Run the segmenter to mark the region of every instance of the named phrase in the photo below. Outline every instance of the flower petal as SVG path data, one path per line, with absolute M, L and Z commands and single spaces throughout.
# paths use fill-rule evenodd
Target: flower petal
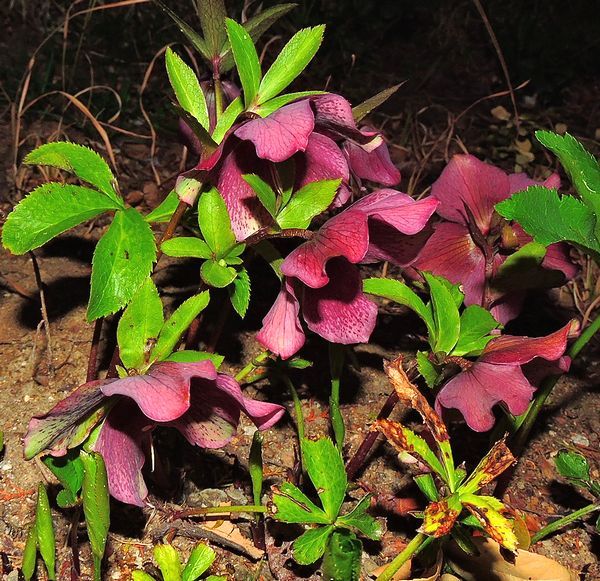
M 256 173 L 264 179 L 267 177 L 267 172 L 261 161 L 257 159 L 251 145 L 243 143 L 239 144 L 224 159 L 218 173 L 217 188 L 225 200 L 231 220 L 231 224 L 237 240 L 241 241 L 262 228 L 272 224 L 272 218 L 261 203 L 248 183 L 241 176 L 245 174 Z
M 467 224 L 467 216 L 464 208 L 465 204 L 473 214 L 478 227 L 485 236 L 488 232 L 495 204 L 510 196 L 510 188 L 508 176 L 500 169 L 485 163 L 470 155 L 455 155 L 444 169 L 437 181 L 433 184 L 431 194 L 441 202 L 437 213 L 448 220 L 462 224 Z
M 280 108 L 265 118 L 260 118 L 249 121 L 236 130 L 235 134 L 238 138 L 251 141 L 255 145 L 257 157 L 275 162 L 281 162 L 287 159 L 297 152 L 305 150 L 310 136 L 314 128 L 315 121 L 313 112 L 309 100 L 301 100 Z
M 530 402 L 535 389 L 526 378 L 519 365 L 500 365 L 484 362 L 479 359 L 469 370 L 460 373 L 449 381 L 441 390 L 436 399 L 436 410 L 441 414 L 441 408 L 454 408 L 460 411 L 469 427 L 475 431 L 482 432 L 489 430 L 494 426 L 495 419 L 492 409 L 494 405 L 503 402 L 512 414 L 517 415 L 524 413 Z
M 396 265 L 404 267 L 410 266 L 416 259 L 423 248 L 426 242 L 432 233 L 432 228 L 426 228 L 419 233 L 414 235 L 408 235 L 400 233 L 394 228 L 385 222 L 372 218 L 369 222 L 369 249 L 366 255 L 361 262 L 368 263 L 383 261 L 388 261 Z
M 556 172 L 550 175 L 547 179 L 542 182 L 535 181 L 528 176 L 524 171 L 520 173 L 508 174 L 509 184 L 509 190 L 510 194 L 522 191 L 531 186 L 537 185 L 541 185 L 551 189 L 559 189 L 561 184 L 560 176 Z
M 399 171 L 392 162 L 387 145 L 383 142 L 370 152 L 353 142 L 348 141 L 344 144 L 344 148 L 348 156 L 349 164 L 352 171 L 357 177 L 387 186 L 393 186 L 398 184 L 401 179 L 401 175 Z
M 417 259 L 412 266 L 420 271 L 427 271 L 446 278 L 454 284 L 461 284 L 464 293 L 466 305 L 476 304 L 481 305 L 483 297 L 485 282 L 485 258 L 482 252 L 474 243 L 466 226 L 449 222 L 436 223 L 434 232 L 423 248 Z
M 559 330 L 545 337 L 533 337 L 504 335 L 490 341 L 484 350 L 479 360 L 498 365 L 522 365 L 529 362 L 538 357 L 551 361 L 558 360 L 565 353 L 568 337 L 573 324 L 569 322 Z
M 132 376 L 115 381 L 101 388 L 103 393 L 108 396 L 119 395 L 124 395 L 134 400 L 147 418 L 159 422 L 166 422 L 174 420 L 186 412 L 190 404 L 190 380 L 195 377 L 213 379 L 217 376 L 214 364 L 209 360 L 192 363 L 163 362 L 153 365 L 146 375 Z
M 303 317 L 311 330 L 330 342 L 345 344 L 363 343 L 368 341 L 375 326 L 377 314 L 377 306 L 364 295 L 362 289 L 362 283 L 358 269 L 343 259 L 334 259 L 327 264 L 327 272 L 330 278 L 329 284 L 319 289 L 304 288 L 301 302 Z
M 101 454 L 106 465 L 110 495 L 122 502 L 144 507 L 147 490 L 141 471 L 145 461 L 144 449 L 151 443 L 151 431 L 153 423 L 149 421 L 131 401 L 123 400 L 112 409 L 101 429 L 98 439 L 93 448 Z
M 289 358 L 302 348 L 306 339 L 299 318 L 299 303 L 289 282 L 286 279 L 272 307 L 262 321 L 263 325 L 256 338 L 262 345 L 283 359 Z

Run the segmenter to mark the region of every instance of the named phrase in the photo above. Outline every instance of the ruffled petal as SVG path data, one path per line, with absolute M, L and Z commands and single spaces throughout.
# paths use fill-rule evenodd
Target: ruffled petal
M 427 271 L 446 278 L 454 284 L 460 284 L 465 295 L 465 305 L 482 304 L 485 285 L 485 258 L 482 251 L 474 243 L 466 226 L 449 222 L 437 223 L 434 232 L 423 248 L 417 259 L 412 266 L 420 271 Z
M 528 176 L 524 171 L 520 173 L 508 174 L 509 184 L 509 190 L 510 194 L 522 191 L 531 186 L 537 185 L 541 185 L 551 189 L 559 189 L 561 184 L 560 176 L 556 172 L 550 175 L 547 179 L 542 182 L 535 181 Z
M 353 142 L 348 141 L 344 144 L 344 148 L 348 157 L 350 167 L 352 171 L 357 177 L 387 186 L 393 186 L 398 184 L 402 178 L 400 172 L 394 165 L 390 157 L 387 145 L 383 142 L 370 152 Z
M 497 365 L 522 365 L 529 362 L 538 357 L 551 361 L 558 360 L 565 353 L 568 337 L 573 324 L 570 322 L 557 331 L 544 337 L 533 337 L 504 335 L 490 341 L 484 350 L 479 360 Z
M 526 295 L 524 292 L 512 292 L 501 296 L 493 302 L 490 311 L 496 320 L 504 325 L 516 318 L 521 313 Z
M 436 410 L 441 414 L 441 408 L 454 408 L 460 411 L 469 427 L 475 431 L 482 432 L 489 430 L 494 426 L 495 419 L 492 409 L 497 403 L 504 403 L 512 414 L 519 415 L 525 412 L 531 400 L 535 389 L 526 378 L 519 365 L 498 365 L 482 362 L 478 359 L 469 370 L 460 373 L 449 381 L 441 390 L 436 399 Z
M 251 141 L 255 145 L 257 157 L 275 162 L 281 162 L 289 158 L 295 153 L 306 149 L 309 137 L 314 128 L 315 121 L 312 109 L 308 100 L 301 100 L 280 108 L 265 118 L 260 118 L 247 122 L 236 130 L 235 134 L 238 138 Z
M 147 418 L 158 422 L 166 422 L 174 420 L 186 412 L 190 404 L 190 380 L 195 377 L 213 379 L 217 376 L 213 362 L 207 360 L 194 363 L 163 362 L 153 365 L 146 375 L 132 376 L 118 380 L 101 387 L 102 391 L 106 396 L 123 395 L 134 400 Z
M 522 366 L 522 369 L 529 382 L 536 387 L 539 387 L 541 383 L 546 377 L 551 376 L 561 375 L 569 371 L 571 363 L 571 358 L 568 356 L 563 356 L 554 361 L 549 361 L 539 358 L 534 359 L 534 360 Z
M 330 342 L 345 344 L 363 343 L 368 341 L 375 326 L 377 314 L 377 306 L 364 295 L 362 289 L 362 283 L 358 269 L 343 259 L 334 259 L 328 263 L 327 270 L 330 280 L 329 284 L 319 289 L 304 288 L 302 296 L 302 313 L 307 325 L 311 330 Z
M 433 231 L 431 228 L 426 228 L 419 233 L 414 235 L 408 235 L 400 233 L 394 228 L 388 224 L 379 220 L 371 219 L 369 222 L 369 248 L 367 254 L 360 263 L 372 263 L 382 261 L 388 261 L 398 266 L 407 267 L 413 264 Z
M 102 455 L 107 469 L 109 492 L 113 497 L 122 502 L 139 506 L 144 506 L 148 491 L 141 472 L 145 459 L 144 450 L 151 444 L 151 432 L 153 425 L 139 410 L 131 401 L 123 400 L 109 414 L 100 431 L 98 439 L 93 448 Z
M 237 240 L 241 241 L 262 228 L 269 226 L 273 222 L 271 217 L 247 182 L 241 176 L 245 174 L 256 173 L 264 179 L 268 176 L 261 161 L 257 159 L 251 145 L 243 143 L 239 144 L 225 157 L 218 173 L 217 188 L 225 200 L 231 220 L 231 224 Z
M 500 169 L 485 163 L 470 155 L 455 155 L 444 169 L 432 187 L 431 194 L 441 202 L 437 213 L 448 220 L 462 224 L 467 224 L 467 215 L 464 208 L 465 204 L 473 214 L 478 227 L 485 236 L 488 232 L 495 205 L 510 196 L 510 188 L 508 176 Z
M 263 346 L 283 359 L 287 359 L 301 349 L 305 341 L 305 337 L 299 318 L 299 303 L 289 282 L 286 279 L 272 307 L 262 321 L 263 325 L 256 338 Z

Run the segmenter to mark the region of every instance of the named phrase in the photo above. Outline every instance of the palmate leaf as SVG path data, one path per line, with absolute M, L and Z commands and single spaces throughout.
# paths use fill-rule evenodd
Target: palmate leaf
M 41 246 L 53 238 L 69 229 L 106 211 L 119 209 L 120 205 L 104 194 L 86 187 L 53 183 L 47 183 L 35 189 L 19 203 L 9 215 L 3 228 L 2 239 L 4 246 L 14 254 L 23 254 Z
M 241 176 L 247 184 L 248 183 L 262 204 L 272 217 L 275 217 L 276 213 L 276 194 L 270 185 L 257 175 L 255 174 L 246 174 Z
M 308 530 L 295 540 L 293 544 L 293 556 L 295 561 L 302 565 L 308 565 L 314 563 L 323 556 L 330 537 L 334 529 L 332 524 L 327 526 L 321 526 Z
M 342 180 L 337 179 L 335 180 L 324 180 L 310 183 L 305 186 L 293 194 L 290 200 L 277 216 L 277 222 L 281 228 L 295 228 L 304 229 L 308 228 L 313 218 L 326 210 L 331 205 Z
M 360 500 L 351 512 L 339 517 L 336 524 L 347 527 L 355 532 L 359 532 L 365 536 L 373 540 L 379 539 L 383 533 L 381 526 L 373 517 L 366 512 L 370 506 L 371 500 L 371 495 L 367 494 Z
M 157 544 L 154 548 L 154 558 L 162 574 L 163 581 L 181 581 L 182 566 L 180 560 L 177 550 L 171 544 Z
M 302 491 L 292 484 L 285 481 L 282 485 L 274 489 L 273 498 L 273 503 L 276 509 L 273 518 L 281 522 L 303 524 L 307 523 L 320 524 L 330 524 L 331 520 L 325 512 L 311 501 Z
M 178 237 L 167 240 L 161 245 L 161 249 L 167 256 L 176 257 L 188 257 L 204 259 L 208 259 L 212 258 L 212 254 L 211 250 L 205 241 L 195 237 Z
M 270 68 L 265 74 L 260 84 L 257 101 L 259 105 L 277 96 L 305 69 L 316 53 L 321 43 L 325 28 L 323 24 L 312 28 L 303 29 L 296 33 L 284 47 Z
M 196 0 L 196 9 L 199 19 L 207 48 L 213 58 L 217 58 L 227 38 L 224 21 L 227 15 L 224 0 Z
M 586 482 L 590 480 L 590 466 L 588 461 L 582 454 L 568 450 L 561 450 L 554 459 L 555 465 L 558 471 L 563 477 L 574 480 L 580 480 Z
M 199 543 L 192 551 L 181 576 L 181 581 L 197 581 L 204 572 L 208 570 L 216 558 L 216 554 L 214 550 L 205 544 Z
M 222 261 L 207 260 L 201 264 L 200 272 L 202 280 L 209 286 L 217 288 L 225 288 L 233 282 L 237 275 L 235 268 L 219 263 Z
M 278 96 L 270 100 L 252 108 L 252 111 L 262 117 L 266 117 L 283 106 L 303 98 L 311 96 L 324 95 L 328 93 L 325 91 L 320 91 L 311 90 L 305 91 L 295 92 Z
M 469 354 L 479 354 L 487 344 L 494 337 L 488 334 L 493 330 L 502 326 L 491 314 L 489 311 L 477 305 L 469 305 L 463 312 L 460 317 L 460 334 L 457 343 L 452 351 L 452 355 L 461 356 Z
M 220 144 L 228 130 L 232 127 L 237 118 L 244 110 L 244 105 L 241 97 L 236 97 L 227 107 L 223 113 L 219 117 L 212 134 L 212 139 L 218 144 Z
M 175 211 L 179 203 L 179 198 L 176 190 L 174 188 L 161 203 L 145 217 L 146 222 L 157 223 L 168 222 Z
M 92 268 L 90 301 L 88 306 L 87 317 L 89 321 L 111 314 L 125 306 L 131 299 L 142 283 L 148 276 L 156 257 L 156 248 L 154 236 L 148 224 L 134 208 L 116 212 L 114 219 L 108 230 L 97 244 L 93 257 Z
M 207 360 L 211 360 L 217 370 L 219 369 L 224 360 L 224 356 L 217 353 L 211 353 L 203 351 L 189 350 L 180 350 L 172 353 L 163 360 L 165 361 L 169 361 L 185 363 L 190 363 Z
M 245 28 L 228 17 L 225 22 L 226 24 L 227 35 L 229 39 L 237 69 L 243 89 L 245 104 L 247 108 L 253 103 L 257 93 L 262 76 L 259 58 L 251 38 Z
M 71 450 L 64 456 L 57 457 L 51 456 L 46 456 L 43 460 L 44 463 L 56 477 L 64 488 L 57 494 L 57 504 L 62 508 L 74 506 L 77 502 L 77 496 L 82 486 L 84 471 L 83 464 L 78 450 Z
M 460 330 L 460 317 L 455 297 L 446 285 L 437 277 L 426 272 L 423 275 L 429 287 L 431 299 L 431 304 L 435 326 L 435 335 L 430 338 L 430 343 L 434 352 L 439 352 L 450 353 L 458 341 Z
M 223 198 L 215 187 L 201 195 L 198 204 L 198 218 L 199 226 L 205 241 L 217 258 L 222 258 L 236 243 L 235 235 L 231 227 L 231 223 L 227 207 Z
M 232 286 L 229 287 L 230 291 L 230 299 L 233 307 L 240 317 L 244 318 L 246 314 L 249 305 L 251 293 L 251 283 L 249 275 L 246 269 L 241 269 L 234 280 Z
M 331 536 L 327 547 L 324 556 L 322 569 L 324 578 L 333 581 L 359 581 L 360 577 L 362 554 L 362 543 L 354 534 L 347 530 L 343 529 L 336 529 Z

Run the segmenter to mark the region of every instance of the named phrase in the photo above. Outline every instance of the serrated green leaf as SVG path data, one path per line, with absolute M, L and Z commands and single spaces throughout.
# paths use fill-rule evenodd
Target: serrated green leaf
M 166 67 L 169 80 L 174 91 L 178 102 L 182 108 L 195 118 L 207 131 L 209 127 L 209 115 L 205 97 L 195 73 L 169 46 L 165 54 Z
M 231 227 L 231 223 L 227 207 L 223 198 L 215 187 L 201 195 L 198 204 L 198 216 L 199 226 L 204 239 L 214 254 L 216 258 L 223 258 L 236 243 L 235 236 Z
M 430 343 L 434 352 L 439 352 L 450 353 L 455 346 L 458 340 L 460 331 L 460 317 L 455 298 L 446 285 L 442 283 L 438 277 L 426 272 L 423 275 L 429 287 L 433 312 L 433 317 L 435 324 L 435 333 L 434 337 L 430 337 Z
M 337 179 L 335 180 L 324 180 L 310 183 L 294 193 L 289 201 L 280 211 L 277 216 L 277 222 L 282 229 L 291 228 L 305 229 L 308 228 L 313 218 L 327 209 L 332 203 L 342 180 Z
M 171 544 L 159 544 L 154 547 L 154 558 L 157 563 L 162 575 L 164 581 L 181 581 L 181 576 L 182 568 L 178 552 Z
M 347 485 L 347 478 L 341 454 L 330 438 L 321 438 L 315 441 L 305 440 L 302 445 L 304 463 L 310 479 L 314 486 L 321 501 L 324 510 L 332 523 L 337 518 L 346 493 Z
M 259 105 L 268 101 L 278 95 L 305 69 L 316 53 L 321 43 L 325 28 L 323 24 L 312 28 L 305 28 L 296 33 L 284 47 L 262 79 L 258 92 L 257 102 Z
M 236 97 L 226 108 L 224 112 L 219 117 L 212 134 L 212 139 L 218 144 L 220 144 L 228 130 L 233 126 L 238 117 L 244 110 L 244 106 L 241 97 Z
M 381 278 L 370 278 L 363 281 L 363 289 L 365 293 L 376 295 L 406 306 L 415 312 L 425 323 L 431 336 L 435 331 L 435 327 L 432 315 L 425 304 L 418 295 L 402 282 L 397 280 Z
M 430 360 L 427 352 L 418 351 L 416 356 L 418 369 L 419 372 L 424 379 L 428 387 L 434 389 L 440 376 L 440 373 L 434 364 Z
M 562 241 L 569 241 L 595 253 L 600 252 L 600 244 L 596 238 L 594 231 L 596 223 L 596 218 L 593 212 L 579 200 L 571 196 L 560 196 L 556 191 L 540 186 L 531 186 L 524 191 L 516 194 L 496 205 L 496 211 L 506 219 L 516 221 L 537 242 L 545 246 Z
M 214 550 L 206 545 L 207 544 L 200 543 L 193 549 L 186 565 L 182 573 L 181 581 L 196 581 L 206 571 L 207 571 L 215 560 L 216 554 Z
M 106 211 L 118 209 L 119 205 L 104 194 L 86 187 L 53 183 L 47 183 L 35 189 L 18 204 L 9 215 L 3 227 L 2 238 L 4 246 L 14 254 L 23 254 L 41 246 L 53 238 L 69 229 Z
M 330 581 L 359 581 L 360 577 L 362 553 L 362 544 L 352 532 L 343 529 L 339 529 L 334 531 L 330 538 L 329 542 L 324 555 L 322 570 L 324 578 Z
M 262 118 L 266 117 L 282 107 L 288 104 L 303 98 L 311 96 L 323 95 L 328 94 L 326 91 L 319 91 L 314 90 L 310 91 L 305 91 L 295 92 L 278 96 L 258 106 L 253 107 L 252 111 L 257 114 Z
M 117 331 L 117 338 L 121 360 L 127 369 L 139 369 L 146 361 L 148 342 L 152 339 L 156 339 L 164 323 L 163 306 L 157 289 L 151 278 L 147 278 L 142 284 L 125 310 L 118 324 Z
M 88 322 L 115 312 L 126 305 L 149 275 L 156 256 L 156 247 L 153 233 L 148 224 L 134 208 L 117 211 L 110 227 L 98 243 L 93 256 L 90 299 L 87 314 Z
M 182 335 L 187 329 L 193 321 L 208 304 L 210 299 L 209 291 L 204 291 L 184 301 L 175 311 L 171 316 L 164 324 L 159 334 L 158 339 L 150 355 L 150 361 L 160 361 L 171 355 Z
M 557 470 L 563 477 L 577 480 L 590 481 L 590 468 L 588 460 L 581 454 L 570 450 L 561 450 L 557 455 L 554 460 Z
M 293 556 L 295 561 L 302 565 L 308 565 L 313 563 L 322 557 L 327 545 L 328 540 L 334 529 L 332 524 L 327 526 L 321 526 L 308 530 L 295 540 L 293 544 Z
M 36 568 L 37 554 L 37 546 L 38 544 L 35 520 L 28 533 L 28 534 L 23 552 L 21 569 L 24 577 L 28 581 L 33 577 Z
M 47 456 L 43 459 L 43 462 L 59 481 L 65 490 L 60 492 L 67 492 L 62 497 L 62 501 L 72 504 L 76 499 L 78 494 L 82 487 L 84 471 L 83 464 L 79 456 L 79 450 L 69 450 L 67 454 L 61 457 Z
M 401 83 L 385 89 L 356 106 L 352 108 L 352 114 L 355 121 L 357 124 L 361 121 L 372 111 L 387 101 L 398 90 L 402 83 Z
M 439 495 L 438 490 L 433 477 L 431 473 L 426 473 L 418 475 L 413 478 L 418 487 L 423 493 L 430 502 L 434 502 L 439 500 Z
M 57 578 L 55 569 L 56 563 L 56 546 L 54 529 L 49 501 L 45 486 L 41 482 L 38 487 L 38 496 L 36 513 L 35 528 L 37 535 L 37 545 L 47 570 L 49 580 L 53 581 Z
M 338 518 L 335 525 L 344 526 L 362 534 L 367 537 L 373 540 L 378 540 L 384 532 L 377 520 L 367 513 L 371 503 L 371 495 L 367 494 L 361 499 L 351 512 L 344 515 Z
M 168 222 L 179 205 L 179 196 L 174 188 L 161 203 L 161 204 L 144 217 L 145 220 L 150 223 L 159 223 Z
M 162 361 L 167 361 L 189 363 L 207 360 L 212 361 L 216 369 L 219 369 L 224 360 L 224 356 L 216 353 L 211 353 L 202 351 L 188 350 L 180 350 L 172 353 Z
M 22 163 L 33 165 L 44 165 L 59 168 L 74 174 L 80 179 L 94 186 L 112 200 L 119 207 L 124 208 L 124 202 L 117 193 L 115 189 L 116 180 L 110 168 L 104 159 L 96 152 L 85 146 L 69 142 L 55 142 L 45 144 L 37 148 L 26 156 Z
M 245 28 L 230 18 L 226 18 L 225 22 L 227 33 L 238 73 L 242 85 L 244 97 L 244 101 L 247 109 L 253 103 L 257 93 L 262 76 L 259 58 L 251 38 Z
M 237 271 L 233 268 L 225 264 L 221 264 L 220 261 L 207 260 L 201 264 L 200 272 L 202 280 L 209 286 L 217 288 L 225 288 L 233 282 L 237 275 Z
M 178 237 L 167 240 L 161 245 L 161 249 L 167 256 L 176 257 L 191 257 L 205 259 L 211 259 L 213 254 L 211 250 L 204 240 L 194 237 Z
M 229 288 L 231 304 L 240 317 L 244 318 L 246 314 L 249 305 L 251 294 L 251 283 L 249 275 L 246 269 L 241 269 L 234 280 L 232 286 Z
M 224 0 L 196 0 L 196 9 L 201 25 L 207 48 L 214 60 L 218 57 L 227 37 L 225 30 L 225 19 L 227 15 Z
M 488 334 L 493 330 L 498 328 L 502 325 L 493 317 L 489 311 L 477 305 L 469 305 L 463 312 L 460 317 L 460 333 L 459 338 L 452 352 L 452 355 L 460 356 L 471 355 L 478 355 L 493 337 Z
M 104 555 L 110 522 L 110 502 L 106 467 L 102 456 L 95 452 L 87 452 L 82 450 L 80 454 L 84 469 L 84 474 L 82 490 L 83 506 L 87 529 L 92 551 L 94 563 L 94 579 L 101 580 L 101 563 Z
M 256 174 L 246 174 L 241 176 L 247 184 L 250 186 L 259 199 L 262 204 L 272 217 L 275 217 L 276 213 L 276 195 L 271 186 Z
M 295 486 L 288 482 L 284 482 L 273 494 L 273 503 L 276 508 L 276 512 L 272 515 L 274 519 L 282 522 L 304 524 L 304 523 L 325 524 L 329 524 L 330 520 L 326 513 L 320 508 L 315 505 L 304 493 Z

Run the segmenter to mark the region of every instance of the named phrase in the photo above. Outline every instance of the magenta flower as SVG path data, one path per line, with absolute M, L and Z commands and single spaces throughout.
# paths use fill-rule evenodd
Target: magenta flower
M 433 233 L 426 243 L 412 267 L 445 277 L 453 283 L 462 285 L 466 305 L 477 304 L 491 309 L 492 314 L 503 324 L 520 314 L 524 292 L 503 292 L 493 287 L 493 279 L 501 265 L 512 252 L 532 240 L 517 224 L 508 224 L 494 210 L 494 206 L 514 193 L 536 183 L 523 174 L 508 175 L 498 168 L 487 164 L 470 155 L 455 155 L 432 187 L 432 196 L 439 200 L 438 214 L 443 220 L 435 225 Z M 578 272 L 575 266 L 569 259 L 567 246 L 559 243 L 549 246 L 542 264 L 544 268 L 561 271 L 568 280 Z M 560 184 L 558 176 L 554 173 L 543 185 L 556 189 Z
M 571 330 L 571 322 L 561 329 L 545 337 L 534 338 L 505 335 L 491 340 L 475 363 L 466 362 L 466 368 L 443 386 L 436 399 L 436 410 L 441 414 L 442 408 L 455 408 L 461 412 L 470 428 L 479 432 L 487 431 L 493 427 L 495 419 L 492 409 L 498 403 L 504 404 L 512 414 L 519 415 L 525 412 L 540 381 L 546 376 L 560 374 L 569 370 L 570 358 L 564 355 L 568 336 Z
M 260 430 L 274 426 L 286 410 L 279 405 L 253 400 L 244 396 L 238 383 L 227 375 L 218 373 L 210 360 L 195 363 L 162 362 L 153 365 L 145 375 L 95 381 L 82 385 L 47 413 L 31 419 L 25 441 L 25 454 L 29 458 L 45 450 L 56 456 L 65 455 L 67 448 L 79 445 L 82 438 L 74 438 L 83 422 L 104 404 L 108 404 L 108 411 L 94 447 L 103 457 L 106 463 L 110 494 L 125 503 L 143 506 L 148 492 L 141 473 L 147 453 L 151 446 L 151 433 L 157 426 L 173 426 L 191 443 L 206 448 L 217 448 L 226 445 L 235 434 L 241 411 L 247 414 Z
M 413 236 L 423 229 L 437 206 L 437 200 L 431 198 L 415 201 L 407 195 L 390 189 L 381 189 L 363 198 L 325 223 L 312 237 L 289 254 L 282 264 L 281 269 L 286 278 L 274 304 L 263 320 L 263 327 L 256 337 L 264 346 L 285 359 L 297 352 L 303 345 L 305 338 L 299 316 L 300 312 L 309 329 L 331 342 L 345 344 L 367 342 L 374 328 L 377 312 L 377 306 L 363 294 L 360 273 L 355 264 L 380 260 L 387 260 L 404 267 L 413 261 L 419 248 L 413 244 Z

